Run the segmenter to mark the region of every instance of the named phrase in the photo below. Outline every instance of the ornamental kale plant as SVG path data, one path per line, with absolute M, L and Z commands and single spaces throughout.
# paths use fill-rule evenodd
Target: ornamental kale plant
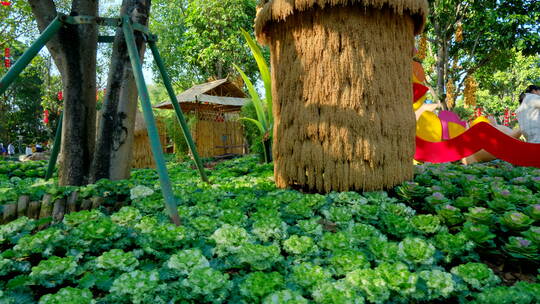
M 433 264 L 434 261 L 435 247 L 431 244 L 422 239 L 418 238 L 407 238 L 398 244 L 399 249 L 398 253 L 401 258 L 407 263 L 412 265 L 419 264 L 423 264 L 428 265 Z
M 494 275 L 492 270 L 486 265 L 481 263 L 467 263 L 455 267 L 451 269 L 451 272 L 456 275 L 460 278 L 466 283 L 473 288 L 478 290 L 482 290 L 487 287 L 491 287 L 500 282 L 500 279 Z
M 46 260 L 41 261 L 37 266 L 33 267 L 31 272 L 29 276 L 34 283 L 42 285 L 49 288 L 53 287 L 58 286 L 64 282 L 64 280 L 69 279 L 75 272 L 77 268 L 77 264 L 76 260 L 72 257 L 67 257 L 63 258 L 54 256 Z
M 418 215 L 413 217 L 412 220 L 412 225 L 419 231 L 424 234 L 433 234 L 437 232 L 440 228 L 440 219 L 436 216 L 428 214 L 426 215 Z
M 207 268 L 210 266 L 209 262 L 199 249 L 187 249 L 172 255 L 166 264 L 167 268 L 175 270 L 179 275 L 185 275 L 189 274 L 193 270 L 199 268 Z
M 540 223 L 536 214 L 540 195 L 540 169 L 513 167 L 499 161 L 467 166 L 450 164 L 417 166 L 414 179 L 386 192 L 307 194 L 288 189 L 275 189 L 271 164 L 259 164 L 257 157 L 248 156 L 221 162 L 208 171 L 212 185 L 201 182 L 191 162 L 167 164 L 175 193 L 179 199 L 178 209 L 183 225 L 178 227 L 170 223 L 159 191 L 159 180 L 154 170 L 134 170 L 130 179 L 122 182 L 102 182 L 79 189 L 81 201 L 98 194 L 108 198 L 103 208 L 67 214 L 61 222 L 51 222 L 46 229 L 40 228 L 44 222 L 22 218 L 0 226 L 0 303 L 315 303 L 537 303 L 540 292 L 538 251 L 540 246 Z M 0 173 L 0 189 L 16 187 L 25 193 L 49 192 L 58 197 L 75 190 L 20 177 L 4 178 Z M 128 200 L 132 193 L 134 201 L 116 212 L 109 208 L 119 200 Z
M 119 249 L 113 249 L 104 253 L 96 259 L 96 268 L 100 269 L 111 270 L 117 270 L 125 272 L 129 272 L 134 270 L 139 264 L 138 260 L 136 258 L 132 252 L 125 252 Z
M 263 272 L 254 272 L 247 275 L 244 281 L 239 285 L 240 289 L 240 293 L 248 300 L 260 302 L 263 298 L 272 293 L 281 290 L 285 285 L 284 277 L 280 273 L 276 272 L 267 273 Z
M 524 230 L 530 227 L 530 225 L 535 221 L 523 213 L 519 212 L 507 212 L 500 217 L 500 221 L 504 228 L 505 228 L 509 230 Z
M 56 294 L 47 294 L 40 298 L 39 304 L 56 304 L 60 303 L 71 304 L 92 304 L 96 302 L 93 299 L 91 291 L 87 289 L 81 289 L 70 287 L 60 289 Z
M 110 298 L 116 301 L 125 302 L 126 297 L 131 303 L 147 303 L 154 298 L 153 294 L 157 292 L 159 284 L 159 276 L 157 271 L 146 271 L 136 270 L 131 272 L 127 272 L 123 274 L 114 281 L 110 290 Z
M 294 235 L 288 239 L 283 242 L 284 250 L 291 254 L 302 255 L 309 254 L 315 252 L 319 249 L 315 244 L 313 239 L 307 236 L 302 236 Z

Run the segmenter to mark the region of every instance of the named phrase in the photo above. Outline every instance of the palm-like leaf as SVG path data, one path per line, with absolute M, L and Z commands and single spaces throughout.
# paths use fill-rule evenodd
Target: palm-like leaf
M 240 74 L 244 81 L 248 89 L 249 94 L 256 110 L 257 118 L 261 125 L 264 130 L 262 133 L 265 133 L 268 129 L 269 124 L 268 124 L 263 104 L 253 84 L 249 78 L 237 65 L 233 64 L 235 68 Z
M 259 129 L 261 133 L 261 134 L 265 134 L 266 131 L 260 122 L 251 118 L 242 117 L 237 120 L 242 120 L 251 122 L 255 124 Z
M 270 125 L 273 125 L 273 119 L 272 106 L 273 108 L 272 99 L 272 91 L 271 78 L 270 71 L 265 59 L 259 46 L 251 36 L 249 33 L 242 29 L 242 33 L 246 40 L 251 50 L 259 68 L 260 73 L 264 84 L 265 90 L 265 98 L 266 106 L 268 113 L 268 120 Z

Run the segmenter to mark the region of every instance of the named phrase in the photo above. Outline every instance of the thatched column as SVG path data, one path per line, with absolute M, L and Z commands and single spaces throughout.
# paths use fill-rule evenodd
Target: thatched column
M 256 20 L 256 33 L 259 41 L 270 46 L 272 73 L 275 126 L 273 151 L 276 184 L 280 187 L 291 187 L 320 192 L 355 190 L 372 190 L 388 188 L 412 178 L 415 143 L 415 118 L 412 107 L 412 71 L 411 64 L 415 35 L 422 30 L 427 12 L 427 0 L 271 0 L 261 3 Z

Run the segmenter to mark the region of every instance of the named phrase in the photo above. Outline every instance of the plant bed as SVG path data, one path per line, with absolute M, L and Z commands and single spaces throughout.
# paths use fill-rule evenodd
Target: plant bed
M 418 166 L 414 183 L 406 183 L 389 192 L 309 194 L 275 188 L 271 165 L 256 164 L 256 158 L 250 156 L 217 164 L 210 174 L 211 185 L 203 184 L 188 163 L 168 165 L 184 226 L 177 227 L 169 222 L 157 184 L 157 177 L 150 171 L 135 171 L 130 181 L 134 182 L 132 203 L 109 216 L 98 209 L 67 214 L 63 220 L 41 231 L 36 230 L 38 222 L 23 217 L 0 227 L 0 302 L 81 303 L 284 303 L 535 303 L 539 302 L 538 262 L 533 254 L 511 242 L 519 236 L 537 245 L 535 229 L 539 220 L 527 221 L 520 217 L 508 219 L 505 210 L 497 208 L 490 221 L 468 208 L 500 205 L 493 203 L 503 189 L 510 189 L 516 212 L 532 212 L 527 208 L 538 203 L 538 170 L 513 167 L 501 162 L 470 166 L 438 165 Z M 515 276 L 518 266 L 522 266 L 520 275 Z
M 71 212 L 101 207 L 108 213 L 119 210 L 122 205 L 130 204 L 130 189 L 135 186 L 132 180 L 115 181 L 101 180 L 94 184 L 79 187 L 69 186 L 59 186 L 56 179 L 46 180 L 34 177 L 21 177 L 11 174 L 0 174 L 0 223 L 6 223 L 19 217 L 24 216 L 35 219 L 51 216 L 55 205 L 57 209 L 57 218 L 61 219 L 63 214 Z M 154 174 L 149 170 L 140 170 L 136 174 L 140 175 L 138 182 L 140 186 L 146 183 L 144 174 L 151 176 L 150 181 L 154 182 Z M 6 172 L 5 166 L 12 168 L 12 162 L 3 162 L 4 167 L 0 171 Z M 22 171 L 21 176 L 31 176 L 26 173 Z M 33 165 L 40 165 L 37 161 Z

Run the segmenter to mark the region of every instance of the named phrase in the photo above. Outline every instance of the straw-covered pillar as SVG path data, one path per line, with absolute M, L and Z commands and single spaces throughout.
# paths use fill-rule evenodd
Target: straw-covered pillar
M 415 147 L 415 118 L 412 107 L 412 70 L 411 65 L 415 35 L 422 31 L 428 9 L 427 0 L 267 0 L 260 3 L 256 21 L 256 34 L 259 41 L 270 46 L 273 88 L 274 114 L 275 119 L 273 153 L 275 165 L 275 179 L 278 187 L 291 187 L 320 192 L 355 190 L 371 190 L 388 188 L 413 177 L 413 158 Z

